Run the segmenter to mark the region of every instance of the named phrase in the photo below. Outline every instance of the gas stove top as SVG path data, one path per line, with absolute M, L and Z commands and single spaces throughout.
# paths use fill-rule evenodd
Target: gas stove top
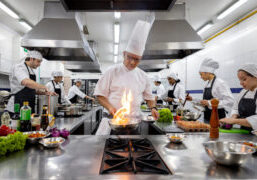
M 171 174 L 171 173 L 159 155 L 155 150 L 151 142 L 147 139 L 114 139 L 110 138 L 106 140 L 106 142 L 100 170 L 100 174 L 158 174 Z

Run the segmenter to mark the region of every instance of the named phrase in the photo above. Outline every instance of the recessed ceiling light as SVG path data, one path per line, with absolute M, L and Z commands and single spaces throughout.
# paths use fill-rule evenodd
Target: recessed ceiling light
M 220 14 L 218 15 L 217 19 L 219 19 L 219 20 L 224 18 L 239 7 L 248 1 L 249 0 L 239 0 L 231 6 Z
M 114 43 L 119 43 L 120 27 L 121 26 L 117 23 L 115 23 L 114 26 Z
M 209 23 L 207 24 L 201 28 L 198 32 L 198 34 L 201 34 L 209 29 L 213 26 L 213 23 Z
M 23 25 L 26 29 L 31 30 L 32 28 L 26 21 L 22 20 L 20 20 L 19 23 Z
M 114 63 L 117 63 L 118 57 L 116 54 L 114 57 Z
M 16 19 L 20 19 L 19 18 L 18 14 L 17 14 L 7 6 L 1 2 L 0 3 L 0 8 L 7 13 L 7 14 Z
M 121 17 L 121 13 L 119 12 L 114 12 L 114 15 L 115 19 L 119 19 Z
M 114 47 L 114 55 L 118 55 L 118 44 L 115 44 Z

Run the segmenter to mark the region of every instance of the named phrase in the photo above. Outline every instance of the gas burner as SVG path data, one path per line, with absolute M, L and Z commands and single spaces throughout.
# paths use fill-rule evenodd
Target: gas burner
M 148 139 L 114 139 L 110 138 L 106 140 L 104 153 L 100 170 L 100 174 L 114 174 L 112 173 L 120 174 L 124 173 L 143 174 L 171 174 L 169 170 L 164 163 L 157 152 L 155 150 L 151 143 Z

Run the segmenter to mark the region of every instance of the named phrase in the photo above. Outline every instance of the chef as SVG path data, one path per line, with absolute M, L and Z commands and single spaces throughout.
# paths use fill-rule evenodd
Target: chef
M 209 123 L 211 115 L 212 109 L 210 101 L 211 99 L 215 98 L 219 99 L 218 112 L 219 118 L 225 118 L 226 116 L 226 112 L 230 112 L 229 111 L 233 105 L 234 101 L 234 99 L 230 89 L 226 82 L 221 79 L 217 77 L 216 78 L 215 71 L 219 68 L 219 64 L 218 62 L 213 60 L 214 59 L 206 58 L 202 63 L 199 71 L 201 78 L 205 81 L 207 81 L 207 84 L 204 89 L 203 96 L 203 100 L 200 101 L 200 104 L 205 107 L 204 116 L 204 121 L 205 123 Z M 188 96 L 187 98 L 188 100 L 192 100 L 192 96 Z
M 183 85 L 181 84 L 180 80 L 177 75 L 173 72 L 171 72 L 167 77 L 167 79 L 170 85 L 170 88 L 164 93 L 162 97 L 165 101 L 169 103 L 169 105 L 173 105 L 173 108 L 176 109 L 178 105 L 184 102 L 185 100 L 185 89 Z
M 66 98 L 64 88 L 62 84 L 63 77 L 63 73 L 60 71 L 54 71 L 53 70 L 52 75 L 53 80 L 49 81 L 46 85 L 46 87 L 47 87 L 49 91 L 55 92 L 59 96 L 58 99 L 58 103 L 60 104 L 64 103 L 68 104 L 72 104 L 71 103 L 67 97 Z
M 68 94 L 68 98 L 71 103 L 75 103 L 79 102 L 77 100 L 78 97 L 81 97 L 82 99 L 86 98 L 84 99 L 89 99 L 94 101 L 95 99 L 89 96 L 88 96 L 79 89 L 79 88 L 81 85 L 81 80 L 77 79 L 76 81 L 75 79 L 75 84 L 70 88 Z
M 13 66 L 12 72 L 9 78 L 10 82 L 11 92 L 12 96 L 9 100 L 6 108 L 9 112 L 13 113 L 14 111 L 14 104 L 16 103 L 20 104 L 20 107 L 22 107 L 24 101 L 28 101 L 31 108 L 32 113 L 35 113 L 35 96 L 36 94 L 43 95 L 57 95 L 53 92 L 49 91 L 45 85 L 42 85 L 36 82 L 36 75 L 33 69 L 37 69 L 41 64 L 43 58 L 40 52 L 36 51 L 29 51 L 26 57 L 25 56 L 25 60 L 20 63 Z
M 140 106 L 142 101 L 145 100 L 149 107 L 154 118 L 157 119 L 159 115 L 156 108 L 155 103 L 155 98 L 152 92 L 150 79 L 148 77 L 146 73 L 137 67 L 142 57 L 145 48 L 145 44 L 151 27 L 151 24 L 145 21 L 139 20 L 133 30 L 126 49 L 123 53 L 124 58 L 123 63 L 115 65 L 109 68 L 103 75 L 99 80 L 96 86 L 94 94 L 107 111 L 113 116 L 117 110 L 122 107 L 121 101 L 124 91 L 128 92 L 131 91 L 133 98 L 131 104 L 131 114 L 135 113 L 140 112 Z M 108 119 L 104 118 L 101 123 L 97 131 L 97 135 L 108 133 L 107 129 L 109 129 L 108 123 Z
M 232 112 L 231 113 L 231 117 L 229 118 L 220 119 L 220 122 L 224 123 L 241 125 L 242 130 L 243 129 L 252 130 L 252 129 L 257 130 L 257 65 L 255 64 L 248 64 L 241 66 L 237 73 L 238 78 L 240 82 L 240 85 L 244 88 L 240 93 L 237 98 L 233 106 Z
M 162 97 L 162 96 L 165 92 L 165 88 L 164 87 L 161 83 L 161 79 L 159 77 L 155 77 L 154 82 L 155 87 L 153 89 L 153 91 L 152 91 L 155 96 L 156 103 L 159 104 L 163 104 Z

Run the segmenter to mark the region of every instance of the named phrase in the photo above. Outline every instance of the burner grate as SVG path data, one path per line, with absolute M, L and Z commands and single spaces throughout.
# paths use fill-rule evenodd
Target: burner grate
M 115 173 L 120 174 L 124 173 L 143 174 L 171 174 L 170 172 L 159 155 L 154 149 L 151 143 L 148 139 L 114 139 L 110 138 L 106 140 L 104 153 L 100 170 L 100 174 L 113 174 Z

